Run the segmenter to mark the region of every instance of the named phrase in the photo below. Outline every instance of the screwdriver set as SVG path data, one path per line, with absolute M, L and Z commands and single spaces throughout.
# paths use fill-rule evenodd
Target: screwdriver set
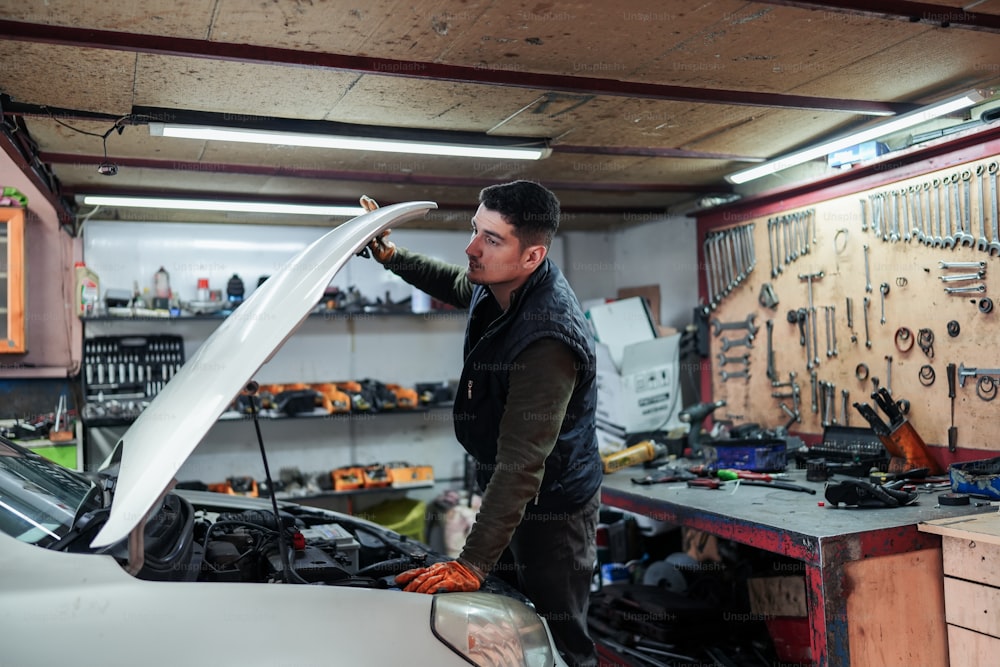
M 97 337 L 84 340 L 82 372 L 85 403 L 82 419 L 91 425 L 106 425 L 131 423 L 180 369 L 184 362 L 184 347 L 182 337 L 173 335 L 154 335 L 150 336 L 115 336 Z

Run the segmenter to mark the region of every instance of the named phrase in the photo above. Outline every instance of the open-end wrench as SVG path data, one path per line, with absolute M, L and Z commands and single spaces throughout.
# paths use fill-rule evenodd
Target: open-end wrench
M 870 306 L 870 298 L 865 295 L 863 302 L 863 307 L 865 331 L 865 342 L 866 348 L 871 348 L 872 344 L 869 332 L 869 319 L 868 315 Z
M 933 242 L 933 219 L 931 216 L 930 204 L 931 198 L 930 190 L 931 184 L 925 181 L 921 186 L 915 186 L 919 188 L 918 201 L 920 212 L 920 216 L 923 228 L 922 239 L 923 244 L 930 246 Z
M 808 290 L 808 300 L 810 323 L 812 330 L 812 353 L 811 366 L 807 365 L 810 368 L 819 365 L 820 359 L 818 353 L 818 335 L 816 327 L 816 310 L 814 306 L 813 293 L 813 282 L 823 278 L 825 274 L 822 270 L 818 272 L 807 274 L 799 274 L 799 280 L 807 280 Z
M 865 243 L 863 247 L 865 267 L 865 276 L 866 280 L 865 291 L 870 293 L 872 291 L 872 287 L 870 278 L 869 257 L 869 246 Z
M 978 164 L 976 170 L 976 175 L 978 178 L 978 187 L 977 191 L 978 197 L 978 214 L 980 235 L 977 239 L 976 245 L 976 249 L 982 252 L 989 252 L 989 241 L 987 237 L 985 203 L 986 169 L 984 164 Z
M 881 313 L 880 324 L 884 325 L 886 323 L 885 312 L 885 298 L 890 290 L 890 285 L 886 282 L 880 283 L 881 305 Z
M 703 244 L 703 253 L 707 291 L 709 302 L 709 308 L 714 310 L 715 304 L 715 288 L 713 274 L 713 265 L 711 253 L 711 247 L 710 236 L 706 235 Z
M 752 340 L 758 330 L 754 323 L 756 317 L 756 313 L 750 312 L 745 320 L 741 321 L 721 322 L 718 318 L 714 318 L 710 321 L 714 329 L 714 335 L 719 336 L 722 331 L 731 330 L 737 330 L 746 329 L 751 340 Z
M 721 338 L 722 342 L 721 351 L 724 353 L 734 347 L 740 346 L 752 348 L 753 336 L 747 335 L 740 339 Z
M 830 311 L 828 306 L 824 306 L 824 320 L 825 330 L 826 356 L 828 357 L 832 356 L 831 320 Z
M 745 354 L 740 356 L 729 357 L 720 352 L 717 356 L 720 366 L 724 366 L 728 364 L 741 364 L 745 367 L 749 365 L 749 354 Z
M 886 391 L 890 394 L 892 393 L 891 386 L 891 377 L 893 357 L 890 355 L 885 355 L 885 359 L 887 363 L 887 370 L 885 387 Z
M 831 305 L 830 307 L 831 319 L 832 341 L 833 343 L 832 356 L 838 356 L 839 352 L 838 351 L 837 339 L 836 330 L 836 313 L 835 306 Z
M 974 247 L 976 243 L 976 238 L 971 232 L 971 171 L 965 169 L 961 175 L 964 192 L 964 210 L 962 213 L 962 224 L 960 234 L 959 243 L 965 247 Z M 956 200 L 958 195 L 957 184 L 956 186 Z
M 770 265 L 771 269 L 770 274 L 773 279 L 777 276 L 777 272 L 775 264 L 775 256 L 773 240 L 773 217 L 767 220 L 767 228 L 769 251 Z
M 848 408 L 849 402 L 849 391 L 846 389 L 841 389 L 841 396 L 842 400 L 841 409 L 841 421 L 844 426 L 849 426 L 849 412 Z
M 745 370 L 741 371 L 736 371 L 730 372 L 723 370 L 719 372 L 722 380 L 724 382 L 725 382 L 733 378 L 745 378 L 748 382 L 750 377 L 749 372 Z
M 865 199 L 860 199 L 861 215 L 861 232 L 867 232 L 868 228 L 868 223 L 867 204 Z
M 987 170 L 991 177 L 991 193 L 990 197 L 991 205 L 991 224 L 992 240 L 989 245 L 988 249 L 990 256 L 996 256 L 1000 255 L 1000 238 L 998 238 L 998 212 L 997 189 L 998 163 L 994 161 L 988 164 Z

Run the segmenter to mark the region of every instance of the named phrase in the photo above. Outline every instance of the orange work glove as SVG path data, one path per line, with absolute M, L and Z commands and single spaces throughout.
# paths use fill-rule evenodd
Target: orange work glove
M 396 585 L 404 586 L 404 591 L 431 594 L 441 592 L 466 592 L 479 590 L 483 577 L 471 566 L 466 565 L 456 560 L 438 563 L 428 567 L 409 570 L 395 576 Z
M 396 245 L 385 238 L 390 234 L 391 230 L 386 230 L 370 241 L 366 248 L 361 251 L 360 255 L 367 257 L 369 252 L 374 259 L 380 263 L 383 264 L 391 260 L 395 253 Z M 375 200 L 364 194 L 360 199 L 360 204 L 368 213 L 378 209 L 379 206 Z

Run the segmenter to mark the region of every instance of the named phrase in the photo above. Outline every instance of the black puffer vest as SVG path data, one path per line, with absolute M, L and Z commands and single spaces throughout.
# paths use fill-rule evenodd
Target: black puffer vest
M 547 258 L 514 296 L 509 309 L 491 322 L 485 322 L 496 308 L 492 295 L 485 286 L 476 286 L 472 296 L 464 349 L 465 363 L 454 406 L 454 422 L 457 439 L 476 461 L 477 483 L 484 490 L 495 468 L 499 426 L 508 394 L 508 375 L 517 357 L 530 343 L 547 336 L 568 344 L 578 357 L 580 370 L 555 447 L 545 462 L 545 471 L 537 502 L 528 506 L 548 511 L 575 509 L 591 498 L 600 486 L 603 474 L 596 439 L 595 412 L 597 396 L 594 344 L 587 321 L 572 290 L 557 266 Z

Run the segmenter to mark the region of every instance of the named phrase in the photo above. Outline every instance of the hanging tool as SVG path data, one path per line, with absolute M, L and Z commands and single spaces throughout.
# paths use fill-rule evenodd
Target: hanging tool
M 955 401 L 956 393 L 955 389 L 956 375 L 956 366 L 953 362 L 946 365 L 948 384 L 948 393 L 951 403 L 951 425 L 948 430 L 948 448 L 950 452 L 955 452 L 957 448 L 957 428 L 955 425 Z

